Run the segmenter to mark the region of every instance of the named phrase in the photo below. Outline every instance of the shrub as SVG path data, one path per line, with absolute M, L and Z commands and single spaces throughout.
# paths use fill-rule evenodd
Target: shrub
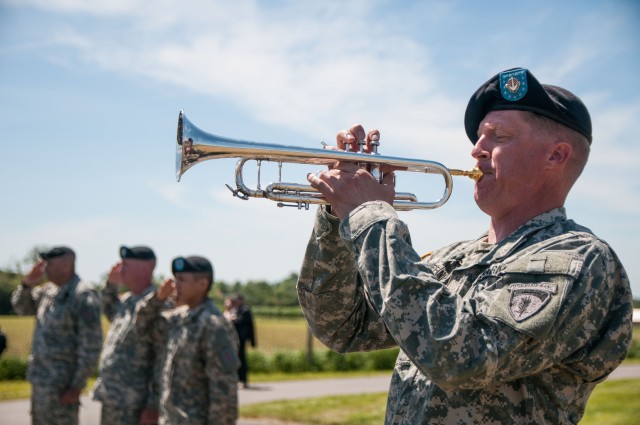
M 365 370 L 369 371 L 392 370 L 398 353 L 398 347 L 385 350 L 340 354 L 330 350 L 315 350 L 310 361 L 305 350 L 281 350 L 270 353 L 253 350 L 247 352 L 247 361 L 252 372 L 259 373 L 271 373 L 275 372 L 286 373 L 294 373 L 324 371 L 328 372 Z
M 627 358 L 640 358 L 640 341 L 634 338 L 631 342 L 631 346 L 627 355 Z
M 392 348 L 390 349 L 380 350 L 369 353 L 369 357 L 372 364 L 372 370 L 392 370 L 395 365 L 396 359 L 399 353 L 399 348 Z
M 13 380 L 26 380 L 27 364 L 27 360 L 24 360 L 17 357 L 4 357 L 0 359 L 0 381 Z

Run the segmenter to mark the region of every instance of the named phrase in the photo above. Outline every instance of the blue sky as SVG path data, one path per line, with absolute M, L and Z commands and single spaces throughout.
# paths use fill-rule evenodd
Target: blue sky
M 201 129 L 226 137 L 318 148 L 321 141 L 332 142 L 337 131 L 356 123 L 381 130 L 382 154 L 434 160 L 453 168 L 469 168 L 473 163 L 462 123 L 465 105 L 476 87 L 501 70 L 519 66 L 529 68 L 539 81 L 564 86 L 581 97 L 590 109 L 595 129 L 591 160 L 566 205 L 569 215 L 612 244 L 628 270 L 636 298 L 640 292 L 640 265 L 636 255 L 640 224 L 639 146 L 640 86 L 637 76 L 640 63 L 640 6 L 634 1 L 332 1 L 202 1 L 82 0 L 0 0 L 0 127 L 3 131 L 0 155 L 0 267 L 15 265 L 36 245 L 70 244 L 78 253 L 78 273 L 96 283 L 118 259 L 118 246 L 144 244 L 153 247 L 159 258 L 158 273 L 169 274 L 171 258 L 178 255 L 202 254 L 213 260 L 219 280 L 280 280 L 299 269 L 315 213 L 279 208 L 267 200 L 242 201 L 232 197 L 223 184 L 232 183 L 235 159 L 208 161 L 189 170 L 177 184 L 174 174 L 174 150 L 177 116 L 181 109 Z M 456 179 L 452 199 L 439 210 L 400 213 L 410 226 L 414 245 L 420 253 L 483 233 L 489 220 L 474 204 L 471 181 Z M 398 176 L 399 190 L 419 192 L 433 182 L 407 172 Z M 285 179 L 304 183 L 304 173 L 285 172 Z

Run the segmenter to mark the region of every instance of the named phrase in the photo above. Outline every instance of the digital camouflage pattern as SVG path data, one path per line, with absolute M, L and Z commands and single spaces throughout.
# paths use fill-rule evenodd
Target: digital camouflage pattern
M 32 383 L 32 415 L 35 423 L 42 421 L 50 423 L 51 418 L 59 416 L 67 418 L 65 423 L 77 423 L 78 406 L 64 406 L 59 403 L 60 394 L 69 389 L 83 389 L 86 385 L 87 379 L 94 373 L 102 343 L 100 295 L 90 286 L 75 275 L 71 281 L 60 287 L 50 282 L 31 288 L 20 285 L 13 291 L 11 300 L 15 313 L 22 315 L 36 315 L 36 321 L 28 367 L 27 378 Z
M 315 336 L 337 352 L 371 350 L 397 345 L 401 348 L 389 391 L 385 424 L 537 424 L 544 423 L 575 424 L 581 419 L 588 398 L 596 384 L 605 379 L 625 358 L 631 339 L 632 295 L 625 270 L 611 248 L 587 229 L 567 219 L 563 207 L 535 217 L 496 245 L 486 243 L 486 235 L 471 241 L 453 244 L 421 259 L 412 247 L 407 227 L 388 203 L 366 202 L 341 222 L 320 208 L 298 281 L 298 298 Z
M 210 298 L 190 311 L 185 305 L 161 314 L 162 302 L 152 294 L 144 298 L 138 308 L 136 325 L 141 332 L 158 322 L 160 331 L 165 337 L 165 349 L 163 353 L 160 402 L 160 424 L 174 425 L 185 424 L 193 425 L 208 424 L 222 425 L 235 424 L 238 416 L 237 389 L 237 370 L 240 364 L 238 357 L 238 340 L 232 324 L 226 320 Z
M 102 402 L 102 425 L 131 423 L 136 425 L 140 414 L 144 407 L 158 411 L 159 377 L 156 367 L 156 353 L 161 351 L 163 342 L 158 332 L 138 333 L 135 326 L 136 306 L 145 296 L 155 291 L 155 286 L 151 285 L 141 293 L 137 295 L 127 292 L 119 296 L 117 285 L 106 284 L 102 292 L 102 301 L 103 311 L 111 323 L 100 358 L 99 375 L 93 390 L 93 398 Z M 135 419 L 125 422 L 122 416 Z

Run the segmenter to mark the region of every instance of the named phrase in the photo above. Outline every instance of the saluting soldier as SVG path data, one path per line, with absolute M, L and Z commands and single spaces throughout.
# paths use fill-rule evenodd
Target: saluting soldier
M 146 246 L 122 246 L 119 251 L 121 260 L 112 267 L 107 283 L 102 292 L 103 311 L 111 323 L 100 359 L 99 375 L 93 390 L 93 398 L 102 402 L 101 417 L 101 425 L 149 425 L 156 424 L 158 420 L 159 375 L 156 371 L 157 353 L 163 345 L 157 332 L 138 333 L 135 326 L 135 312 L 137 304 L 147 295 L 154 292 L 156 288 L 152 283 L 153 273 L 156 263 L 156 256 L 152 249 Z M 118 290 L 120 285 L 124 285 L 128 291 L 119 296 Z
M 31 383 L 31 415 L 33 424 L 77 424 L 80 393 L 95 370 L 102 342 L 100 294 L 87 283 L 81 280 L 75 271 L 75 253 L 70 247 L 58 246 L 40 253 L 40 258 L 13 293 L 11 301 L 15 312 L 21 315 L 37 315 L 29 362 L 27 378 Z M 45 274 L 49 282 L 37 285 Z
M 172 268 L 175 279 L 167 279 L 155 293 L 147 295 L 138 308 L 136 325 L 140 332 L 147 332 L 158 322 L 165 339 L 161 384 L 160 411 L 160 424 L 174 425 L 183 424 L 197 425 L 202 424 L 213 424 L 220 425 L 235 424 L 238 414 L 237 398 L 238 341 L 234 326 L 226 319 L 207 295 L 213 282 L 214 274 L 212 265 L 206 258 L 195 256 L 174 258 Z M 162 305 L 175 291 L 178 308 L 162 313 Z

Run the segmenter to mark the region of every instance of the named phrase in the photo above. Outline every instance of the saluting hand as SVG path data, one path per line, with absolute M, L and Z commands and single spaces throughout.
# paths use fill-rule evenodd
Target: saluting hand
M 30 287 L 32 287 L 38 283 L 38 282 L 44 274 L 46 263 L 42 258 L 35 263 L 30 271 L 23 277 L 22 283 Z
M 109 284 L 116 284 L 120 285 L 124 283 L 122 272 L 122 262 L 118 262 L 112 266 L 112 268 L 107 279 Z
M 170 297 L 174 292 L 175 290 L 175 286 L 174 282 L 172 278 L 168 278 L 164 280 L 164 281 L 157 291 L 157 296 L 159 300 L 164 301 Z

